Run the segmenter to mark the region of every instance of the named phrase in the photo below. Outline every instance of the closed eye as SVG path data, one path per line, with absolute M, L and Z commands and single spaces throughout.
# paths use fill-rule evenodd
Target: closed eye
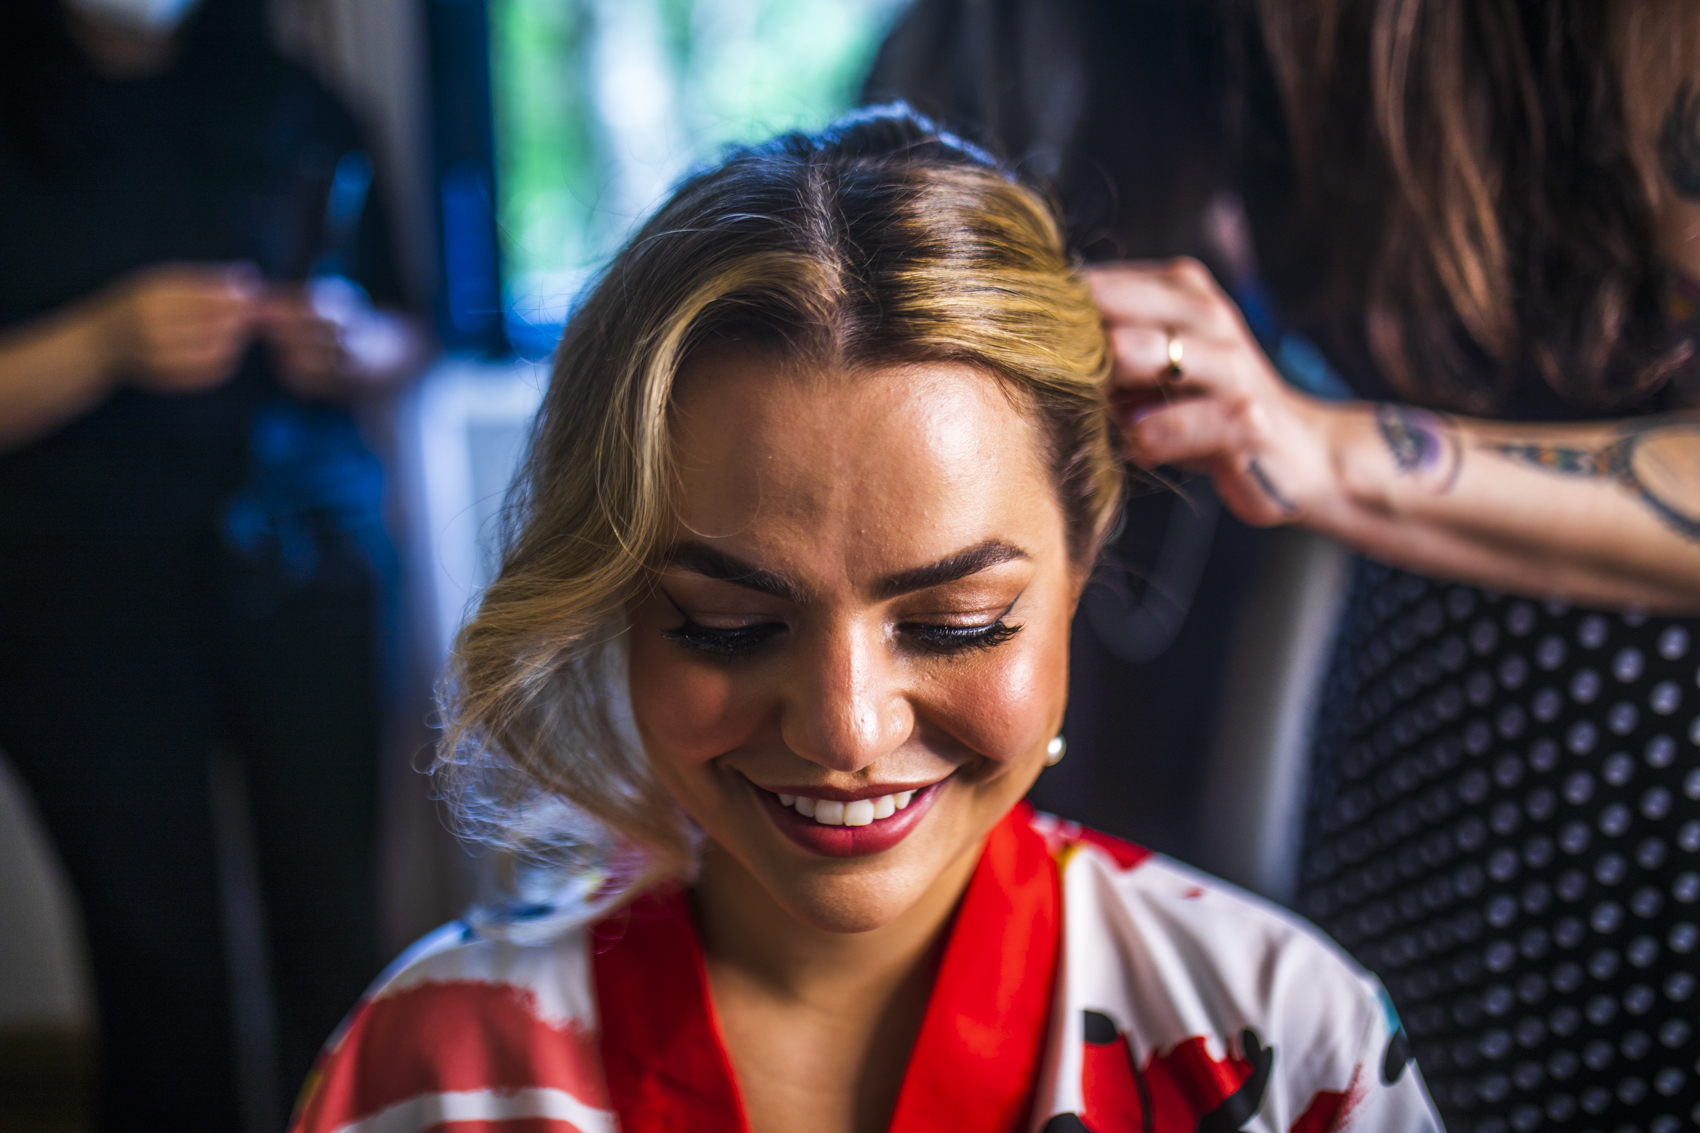
M 982 626 L 959 626 L 924 623 L 905 623 L 898 628 L 921 648 L 931 652 L 953 655 L 992 649 L 1007 642 L 1019 632 L 1022 627 L 1007 625 L 1001 617 L 996 621 Z
M 767 622 L 731 627 L 709 627 L 696 622 L 664 588 L 659 591 L 681 619 L 681 625 L 661 631 L 662 636 L 688 649 L 726 659 L 743 656 L 756 650 L 787 628 L 782 622 Z
M 684 648 L 722 659 L 736 659 L 752 654 L 789 629 L 783 622 L 764 622 L 732 627 L 705 626 L 694 620 L 663 589 L 662 593 L 681 619 L 680 625 L 661 631 L 662 636 Z M 930 653 L 952 656 L 994 649 L 1015 637 L 1023 627 L 1009 625 L 1005 620 L 1015 604 L 1013 600 L 992 623 L 966 626 L 926 622 L 903 622 L 896 629 L 918 650 Z
M 662 636 L 686 648 L 721 658 L 734 658 L 752 653 L 787 628 L 784 624 L 773 622 L 728 628 L 706 627 L 686 617 L 682 625 L 661 631 Z
M 1020 631 L 1021 627 L 1007 625 L 1006 619 L 1019 599 L 1019 594 L 991 623 L 968 626 L 918 622 L 903 623 L 898 628 L 918 646 L 926 651 L 950 655 L 958 655 L 969 652 L 990 650 L 1010 640 Z

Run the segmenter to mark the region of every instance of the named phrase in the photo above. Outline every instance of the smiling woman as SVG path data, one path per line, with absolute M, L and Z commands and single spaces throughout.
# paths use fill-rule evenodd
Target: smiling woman
M 971 149 L 896 109 L 741 151 L 686 183 L 615 260 L 568 329 L 522 481 L 501 572 L 458 642 L 443 770 L 475 828 L 519 854 L 518 899 L 429 938 L 373 990 L 325 1052 L 298 1122 L 300 1130 L 446 1128 L 828 1130 L 1431 1130 L 1438 1126 L 1379 988 L 1308 927 L 1176 864 L 1030 810 L 1020 800 L 1060 749 L 1071 615 L 1121 493 L 1105 398 L 1107 351 L 1099 317 L 1043 201 Z

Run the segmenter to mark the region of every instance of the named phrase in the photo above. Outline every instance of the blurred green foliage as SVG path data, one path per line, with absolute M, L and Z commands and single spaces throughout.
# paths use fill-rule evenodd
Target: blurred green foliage
M 521 322 L 542 328 L 561 321 L 569 297 L 679 176 L 729 143 L 755 140 L 787 128 L 817 126 L 853 105 L 862 77 L 903 0 L 490 0 L 498 171 L 498 219 L 502 229 L 510 308 Z

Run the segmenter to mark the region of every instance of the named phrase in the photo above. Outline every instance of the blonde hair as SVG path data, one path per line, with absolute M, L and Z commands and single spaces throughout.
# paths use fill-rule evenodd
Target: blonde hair
M 981 154 L 899 107 L 863 112 L 818 134 L 790 134 L 742 151 L 686 181 L 619 254 L 569 321 L 513 497 L 501 569 L 458 637 L 445 687 L 446 731 L 436 766 L 468 832 L 544 869 L 521 872 L 515 903 L 486 915 L 486 927 L 582 918 L 663 879 L 688 877 L 695 866 L 695 829 L 655 779 L 624 715 L 621 636 L 626 602 L 649 580 L 673 501 L 668 410 L 674 379 L 694 348 L 710 340 L 744 342 L 816 366 L 847 370 L 907 362 L 951 359 L 984 368 L 1041 422 L 1075 560 L 1085 570 L 1118 508 L 1122 480 L 1104 405 L 1108 355 L 1100 318 L 1045 202 Z M 563 873 L 574 882 L 564 904 L 558 886 Z

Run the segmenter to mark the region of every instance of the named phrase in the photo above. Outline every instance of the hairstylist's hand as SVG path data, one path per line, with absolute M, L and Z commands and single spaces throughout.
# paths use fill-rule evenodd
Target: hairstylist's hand
M 260 277 L 250 264 L 216 265 L 165 264 L 140 271 L 115 285 L 101 305 L 99 318 L 112 375 L 117 381 L 158 393 L 187 394 L 214 388 L 235 374 L 250 338 L 260 296 Z
M 281 384 L 296 396 L 313 400 L 345 400 L 380 392 L 413 373 L 426 353 L 418 329 L 408 318 L 374 308 L 362 288 L 338 276 L 313 279 L 306 287 L 275 291 L 264 302 L 259 322 L 260 332 L 270 351 L 274 371 Z
M 261 333 L 268 348 L 275 376 L 284 387 L 299 397 L 310 399 L 328 399 L 340 396 L 346 383 L 349 360 L 343 341 L 344 321 L 316 306 L 310 293 L 302 288 L 272 294 L 265 302 Z
M 1172 465 L 1208 473 L 1227 506 L 1246 523 L 1269 525 L 1297 521 L 1326 504 L 1337 489 L 1329 430 L 1335 414 L 1322 402 L 1294 390 L 1280 378 L 1246 326 L 1236 306 L 1197 260 L 1183 260 L 1110 264 L 1087 269 L 1088 280 L 1105 319 L 1114 357 L 1111 385 L 1112 414 L 1125 437 L 1130 458 L 1141 467 Z

